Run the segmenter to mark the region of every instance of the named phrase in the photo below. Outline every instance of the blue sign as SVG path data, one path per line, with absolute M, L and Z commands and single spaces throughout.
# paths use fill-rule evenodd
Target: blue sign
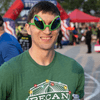
M 22 0 L 22 1 L 24 5 L 24 9 L 29 9 L 35 5 L 37 3 L 41 1 L 48 1 L 56 5 L 57 3 L 57 1 L 55 0 Z

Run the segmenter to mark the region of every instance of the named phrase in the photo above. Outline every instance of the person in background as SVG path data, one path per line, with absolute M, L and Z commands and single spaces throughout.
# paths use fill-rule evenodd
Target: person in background
M 100 27 L 99 25 L 97 32 L 97 43 L 99 43 L 100 45 Z
M 57 48 L 61 47 L 60 48 L 61 50 L 62 47 L 62 43 L 61 42 L 63 35 L 61 30 L 60 30 L 57 40 Z
M 0 14 L 0 66 L 5 62 L 6 62 L 12 58 L 22 53 L 23 51 L 20 45 L 15 37 L 5 32 L 3 26 L 3 22 L 4 22 L 2 17 L 1 16 Z
M 83 22 L 81 28 L 80 32 L 83 37 L 86 30 L 85 22 L 84 24 Z
M 45 100 L 49 99 L 54 100 L 60 99 L 67 100 L 72 100 L 72 96 L 73 94 L 77 94 L 80 100 L 84 100 L 84 71 L 81 65 L 73 59 L 55 51 L 54 46 L 57 40 L 58 34 L 59 33 L 61 24 L 60 13 L 57 7 L 52 3 L 48 1 L 41 1 L 39 2 L 33 6 L 29 12 L 28 18 L 25 27 L 29 35 L 31 35 L 32 41 L 32 45 L 30 49 L 25 51 L 20 55 L 14 58 L 8 62 L 2 65 L 0 69 L 0 100 L 40 100 L 38 99 Z
M 86 42 L 87 46 L 87 51 L 88 49 L 87 53 L 91 53 L 92 52 L 91 49 L 91 45 L 92 33 L 91 26 L 89 26 L 86 32 L 85 37 Z
M 16 26 L 15 30 L 17 38 L 18 40 L 18 36 L 19 37 L 23 35 L 20 33 L 22 27 L 23 29 L 23 25 L 19 25 L 17 24 L 14 26 Z
M 20 34 L 22 35 L 18 36 L 18 40 L 23 50 L 23 51 L 28 50 L 31 46 L 31 38 L 28 34 L 25 28 L 26 27 L 22 27 L 20 31 Z
M 19 24 L 15 24 L 15 28 L 16 36 L 18 37 L 19 32 L 18 25 Z
M 78 37 L 78 32 L 76 27 L 74 25 L 74 30 L 71 32 L 73 33 L 72 37 L 73 45 L 76 45 L 76 41 Z

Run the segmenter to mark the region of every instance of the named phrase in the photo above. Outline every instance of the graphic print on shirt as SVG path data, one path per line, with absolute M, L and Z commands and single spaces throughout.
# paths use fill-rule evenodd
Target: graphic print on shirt
M 29 97 L 25 100 L 70 100 L 71 91 L 68 90 L 68 86 L 67 85 L 60 82 L 51 81 L 47 79 L 46 81 L 41 83 L 37 85 L 38 84 L 34 84 L 34 88 L 33 86 L 29 91 Z
M 19 37 L 18 40 L 23 50 L 24 51 L 29 49 L 31 45 L 31 38 L 27 37 Z

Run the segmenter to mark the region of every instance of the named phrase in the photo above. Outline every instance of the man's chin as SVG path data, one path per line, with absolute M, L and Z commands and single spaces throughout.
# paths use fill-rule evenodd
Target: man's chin
M 40 47 L 42 48 L 40 49 L 46 50 L 50 50 L 54 49 L 54 46 L 51 46 L 45 45 Z

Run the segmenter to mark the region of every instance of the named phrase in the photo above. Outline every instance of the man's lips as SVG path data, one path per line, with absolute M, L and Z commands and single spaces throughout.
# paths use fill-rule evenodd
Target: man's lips
M 50 37 L 39 37 L 44 40 L 48 40 L 52 38 L 52 36 L 48 36 Z

